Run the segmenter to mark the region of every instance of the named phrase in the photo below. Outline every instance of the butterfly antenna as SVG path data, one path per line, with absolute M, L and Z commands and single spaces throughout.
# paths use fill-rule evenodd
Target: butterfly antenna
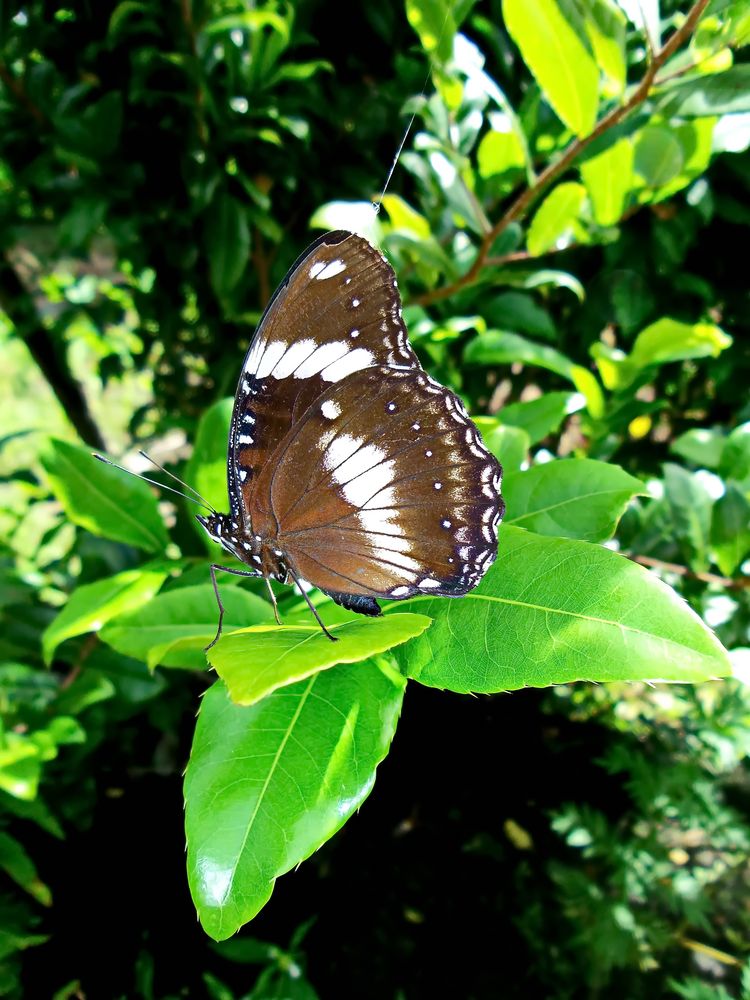
M 382 202 L 411 130 L 419 109 L 417 105 L 414 111 L 404 133 L 395 155 L 378 200 L 372 202 L 373 211 L 378 215 L 382 206 Z M 429 67 L 421 90 L 416 101 L 421 100 L 425 95 L 429 80 L 434 68 L 433 56 L 429 56 Z M 446 11 L 439 37 L 434 50 L 438 49 L 442 41 L 451 7 L 446 4 Z
M 201 503 L 214 513 L 217 513 L 211 504 L 209 504 L 196 489 L 182 480 L 166 468 L 158 463 L 143 450 L 139 450 L 139 454 L 146 459 L 153 465 L 185 488 L 189 490 L 199 499 Z
M 165 490 L 173 493 L 188 501 L 192 502 L 204 507 L 212 513 L 217 513 L 204 501 L 199 501 L 192 497 L 143 475 L 135 472 L 117 464 L 97 453 L 92 453 L 93 457 L 104 464 L 108 465 L 136 478 L 138 478 L 156 487 L 161 490 Z
M 314 617 L 327 637 L 333 642 L 338 641 L 337 637 L 331 634 L 320 617 L 316 608 L 312 603 L 306 591 L 302 586 L 298 577 L 289 567 L 287 567 L 289 572 L 305 600 Z

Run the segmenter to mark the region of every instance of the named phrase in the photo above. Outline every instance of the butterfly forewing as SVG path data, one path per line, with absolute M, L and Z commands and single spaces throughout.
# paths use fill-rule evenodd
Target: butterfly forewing
M 265 467 L 291 428 L 301 419 L 316 399 L 336 384 L 369 367 L 381 365 L 419 369 L 419 363 L 407 340 L 394 273 L 381 254 L 363 239 L 350 233 L 336 232 L 323 236 L 295 263 L 269 305 L 250 346 L 239 381 L 231 424 L 228 463 L 228 483 L 233 517 L 252 519 L 253 507 L 265 501 L 257 492 L 258 472 Z
M 299 574 L 330 593 L 399 598 L 419 593 L 460 596 L 476 585 L 495 557 L 498 525 L 504 508 L 500 493 L 501 467 L 484 446 L 459 399 L 420 370 L 374 365 L 329 386 L 291 430 L 257 480 L 258 495 L 265 498 L 266 528 L 278 527 L 278 544 Z

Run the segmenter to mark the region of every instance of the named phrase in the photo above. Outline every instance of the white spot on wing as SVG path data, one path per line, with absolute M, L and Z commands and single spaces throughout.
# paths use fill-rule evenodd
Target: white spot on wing
M 268 345 L 263 354 L 259 365 L 255 374 L 257 378 L 262 379 L 269 375 L 273 370 L 284 354 L 287 346 L 285 341 L 278 341 Z
M 270 373 L 275 379 L 282 379 L 288 377 L 315 351 L 316 347 L 315 342 L 311 339 L 307 338 L 291 344 L 277 363 L 275 367 Z
M 358 371 L 370 366 L 374 358 L 371 352 L 363 348 L 359 348 L 350 351 L 328 366 L 320 373 L 323 381 L 336 382 L 356 371 Z
M 405 596 L 409 593 L 411 588 L 404 586 L 399 586 L 390 591 L 390 596 L 396 598 L 400 597 Z
M 238 437 L 238 443 L 245 445 L 253 444 L 254 440 L 252 436 L 248 434 L 240 434 Z
M 332 400 L 325 400 L 321 406 L 321 411 L 324 417 L 331 420 L 335 419 L 340 415 L 341 411 L 339 404 Z
M 312 279 L 316 278 L 319 273 L 326 267 L 326 261 L 316 261 L 311 267 L 309 273 L 309 277 Z
M 363 507 L 372 497 L 383 489 L 393 480 L 393 461 L 373 465 L 365 471 L 357 473 L 344 483 L 342 490 L 343 494 L 347 501 L 357 507 Z M 364 454 L 370 449 L 380 457 L 374 459 L 378 462 L 383 453 L 372 445 L 351 457 L 335 474 L 337 478 L 339 473 L 347 468 L 356 468 L 351 464 L 361 457 L 361 464 L 367 461 L 371 461 L 374 456 Z
M 294 378 L 307 378 L 317 374 L 340 358 L 349 353 L 349 346 L 344 342 L 335 341 L 318 347 L 294 372 Z
M 431 589 L 438 588 L 441 586 L 440 582 L 434 579 L 430 578 L 426 578 L 419 581 L 418 585 L 420 589 Z
M 312 267 L 309 275 L 319 280 L 326 280 L 340 273 L 346 269 L 346 266 L 341 259 L 336 259 L 324 265 L 319 269 L 317 264 Z M 315 274 L 312 273 L 315 269 Z

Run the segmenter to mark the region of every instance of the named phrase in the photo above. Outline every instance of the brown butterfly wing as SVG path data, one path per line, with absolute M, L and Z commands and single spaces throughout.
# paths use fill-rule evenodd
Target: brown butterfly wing
M 475 586 L 495 559 L 498 527 L 504 508 L 500 494 L 501 466 L 487 450 L 458 397 L 421 371 L 380 366 L 361 370 L 332 385 L 303 415 L 271 458 L 256 482 L 261 506 L 277 529 L 278 546 L 298 574 L 339 599 L 348 595 L 401 599 L 419 593 L 459 597 Z
M 298 259 L 271 300 L 248 350 L 238 384 L 231 424 L 228 455 L 228 486 L 233 517 L 240 521 L 253 520 L 253 510 L 265 501 L 257 492 L 258 471 L 265 467 L 284 438 L 319 396 L 335 384 L 368 367 L 382 365 L 419 369 L 419 363 L 409 343 L 401 316 L 401 308 L 394 271 L 380 253 L 359 236 L 341 231 L 323 235 Z

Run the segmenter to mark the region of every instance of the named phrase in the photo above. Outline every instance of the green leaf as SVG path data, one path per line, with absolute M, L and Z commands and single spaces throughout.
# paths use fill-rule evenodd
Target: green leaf
M 157 561 L 134 570 L 129 570 L 111 577 L 78 587 L 73 593 L 65 606 L 43 633 L 42 642 L 44 660 L 49 665 L 58 646 L 66 639 L 92 631 L 98 631 L 104 623 L 116 616 L 135 609 L 146 603 L 157 593 L 169 574 L 169 564 Z
M 721 73 L 710 75 L 703 75 L 668 85 L 662 90 L 663 98 L 658 106 L 665 117 L 711 117 L 724 114 L 750 112 L 750 64 L 740 64 L 732 67 Z
M 458 601 L 425 597 L 403 603 L 435 619 L 428 633 L 393 651 L 407 675 L 426 685 L 461 692 L 491 692 L 585 680 L 596 681 L 659 679 L 687 682 L 727 675 L 732 670 L 723 647 L 681 597 L 642 567 L 605 548 L 584 542 L 542 536 L 506 525 L 500 531 L 499 557 L 477 589 Z
M 534 297 L 521 292 L 509 291 L 495 296 L 483 309 L 483 315 L 487 320 L 487 326 L 498 326 L 511 331 L 554 341 L 558 336 L 558 331 L 549 312 L 535 301 Z
M 502 8 L 505 25 L 547 100 L 558 116 L 576 135 L 583 136 L 594 127 L 598 107 L 599 71 L 581 22 L 572 4 L 564 0 L 503 0 Z
M 530 447 L 529 435 L 521 428 L 504 425 L 499 419 L 491 417 L 475 417 L 474 421 L 480 431 L 485 444 L 495 457 L 500 461 L 505 472 L 516 470 L 527 460 Z
M 633 170 L 649 188 L 658 188 L 668 183 L 682 171 L 684 164 L 684 156 L 682 146 L 670 128 L 658 125 L 648 125 L 639 132 L 635 140 L 633 163 Z
M 680 466 L 670 463 L 664 463 L 664 487 L 665 497 L 670 509 L 674 536 L 692 569 L 698 572 L 705 571 L 708 567 L 708 546 L 710 533 L 712 500 L 705 488 L 697 477 Z
M 453 16 L 451 0 L 406 0 L 406 13 L 409 23 L 417 34 L 426 53 L 439 64 L 444 65 L 450 60 L 453 50 L 453 42 L 456 32 L 456 24 Z
M 196 668 L 205 667 L 205 657 L 201 651 L 214 637 L 218 623 L 218 610 L 212 585 L 205 584 L 172 589 L 158 595 L 146 606 L 134 613 L 123 615 L 109 622 L 100 632 L 100 638 L 118 652 L 145 661 L 152 668 L 157 665 Z M 253 623 L 265 621 L 272 617 L 272 610 L 268 602 L 235 586 L 225 586 L 221 591 L 222 601 L 226 609 L 224 628 L 225 632 Z M 196 637 L 195 648 L 170 650 L 176 640 Z
M 41 881 L 34 863 L 22 845 L 14 838 L 0 830 L 0 867 L 11 879 L 40 903 L 45 906 L 50 906 L 52 902 L 52 897 L 48 886 Z
M 226 684 L 233 702 L 242 705 L 254 704 L 275 690 L 341 663 L 357 662 L 383 652 L 420 634 L 430 626 L 430 618 L 417 614 L 393 614 L 386 617 L 368 620 L 358 616 L 347 621 L 331 625 L 329 629 L 338 641 L 332 642 L 316 623 L 309 625 L 261 625 L 245 628 L 224 637 L 208 652 L 209 661 Z
M 678 174 L 647 196 L 649 201 L 653 202 L 665 200 L 684 188 L 696 178 L 703 174 L 709 165 L 713 149 L 713 134 L 718 118 L 704 118 L 685 122 L 671 128 L 671 130 L 681 148 L 683 161 L 682 167 Z M 642 192 L 640 200 L 645 200 Z
M 613 226 L 619 222 L 627 206 L 629 194 L 633 186 L 633 145 L 629 136 L 620 139 L 603 152 L 581 163 L 581 174 L 590 198 L 595 221 L 602 226 Z
M 222 683 L 217 683 L 204 695 L 185 781 L 186 825 L 189 883 L 203 928 L 215 940 L 227 939 L 262 909 L 273 891 L 275 879 L 312 854 L 340 828 L 365 799 L 373 787 L 376 769 L 388 752 L 401 708 L 405 682 L 395 671 L 370 662 L 341 665 L 280 690 L 250 707 L 234 705 Z
M 154 494 L 146 483 L 94 459 L 88 450 L 51 437 L 41 457 L 52 490 L 70 520 L 96 535 L 151 551 L 163 551 L 169 540 Z
M 671 443 L 671 450 L 682 457 L 695 466 L 711 469 L 717 469 L 721 459 L 725 438 L 720 432 L 705 428 L 696 428 L 683 433 Z
M 250 235 L 244 205 L 235 198 L 223 192 L 219 192 L 214 198 L 207 215 L 205 231 L 205 247 L 208 263 L 211 286 L 219 299 L 224 299 L 235 287 L 245 271 L 250 249 Z
M 507 130 L 499 131 L 496 126 L 482 138 L 477 150 L 477 162 L 479 174 L 483 179 L 504 175 L 509 173 L 513 174 L 523 169 L 526 161 L 524 148 L 510 118 L 506 116 Z
M 388 214 L 393 229 L 407 233 L 421 240 L 429 239 L 431 235 L 430 225 L 427 219 L 399 196 L 394 194 L 387 194 L 383 196 L 382 203 Z
M 566 245 L 574 235 L 583 205 L 586 199 L 586 190 L 582 185 L 575 182 L 565 182 L 554 188 L 544 200 L 532 219 L 528 232 L 527 243 L 529 253 L 536 257 L 548 250 Z
M 558 430 L 565 417 L 580 410 L 585 402 L 581 393 L 549 392 L 534 400 L 509 404 L 502 409 L 500 415 L 501 423 L 524 429 L 528 435 L 531 445 L 537 444 L 549 435 Z
M 740 488 L 730 482 L 722 497 L 713 505 L 711 527 L 711 547 L 717 564 L 724 575 L 731 577 L 750 552 L 750 503 Z
M 719 473 L 723 478 L 743 484 L 746 488 L 750 488 L 750 422 L 746 422 L 734 428 L 725 441 L 719 467 Z
M 501 330 L 489 330 L 471 340 L 464 351 L 464 361 L 468 364 L 487 364 L 491 365 L 520 363 L 534 365 L 547 369 L 569 378 L 573 365 L 570 359 L 553 348 L 539 344 L 519 335 Z
M 628 360 L 637 370 L 648 366 L 683 360 L 706 357 L 716 357 L 732 344 L 732 338 L 714 324 L 702 322 L 691 324 L 665 317 L 645 328 L 637 337 Z
M 622 94 L 625 88 L 627 67 L 626 56 L 626 23 L 624 15 L 611 0 L 589 0 L 587 4 L 581 5 L 586 33 L 592 45 L 596 62 L 606 78 L 604 90 L 606 96 L 617 96 Z
M 40 747 L 25 735 L 6 732 L 0 745 L 0 788 L 11 796 L 26 801 L 31 801 L 35 799 L 41 774 L 42 754 Z
M 513 524 L 540 534 L 579 539 L 592 542 L 602 542 L 611 538 L 626 506 L 634 496 L 645 493 L 644 485 L 618 466 L 590 459 L 566 459 L 535 466 L 526 471 L 506 475 L 503 484 L 503 493 L 506 503 L 506 524 Z
M 227 476 L 227 455 L 230 423 L 234 402 L 233 397 L 227 397 L 216 402 L 204 412 L 199 422 L 195 438 L 194 450 L 185 468 L 185 481 L 192 486 L 212 505 L 219 511 L 228 510 Z M 194 525 L 210 547 L 216 545 L 209 538 L 202 527 L 193 519 Z

